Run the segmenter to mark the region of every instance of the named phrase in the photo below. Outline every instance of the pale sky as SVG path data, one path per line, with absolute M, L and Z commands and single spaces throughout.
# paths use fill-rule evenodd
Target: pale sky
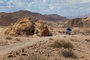
M 89 10 L 90 12 L 90 0 L 0 0 L 0 12 L 12 12 L 20 10 L 28 10 L 33 12 L 37 12 L 43 14 L 58 14 L 64 16 L 76 16 L 83 15 L 89 13 L 90 13 Z

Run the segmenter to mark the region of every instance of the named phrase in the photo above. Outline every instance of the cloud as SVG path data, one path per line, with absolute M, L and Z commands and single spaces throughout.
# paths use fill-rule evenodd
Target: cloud
M 0 3 L 3 3 L 5 1 L 1 0 L 0 1 Z
M 82 0 L 82 3 L 86 3 L 90 2 L 90 0 Z
M 89 13 L 90 9 L 90 0 L 0 0 L 0 11 L 3 12 L 10 12 L 20 10 L 29 10 L 34 12 L 38 12 L 44 14 L 57 14 L 65 16 L 73 16 L 71 15 L 76 16 L 87 13 Z

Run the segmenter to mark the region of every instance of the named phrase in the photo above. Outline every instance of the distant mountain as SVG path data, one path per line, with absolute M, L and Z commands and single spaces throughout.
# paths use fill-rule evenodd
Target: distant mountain
M 41 20 L 45 20 L 54 21 L 56 22 L 59 21 L 63 21 L 67 20 L 67 18 L 56 14 L 44 15 L 43 15 L 39 13 L 32 12 L 24 10 L 19 10 L 21 11 L 18 11 L 10 13 L 1 12 L 0 15 L 0 25 L 3 26 L 7 26 L 14 22 L 15 22 L 20 19 L 26 17 L 31 17 L 33 21 L 34 20 L 39 20 L 37 19 Z
M 87 14 L 79 16 L 79 18 L 81 18 L 90 17 L 90 13 Z
M 67 16 L 68 20 L 69 19 L 77 18 L 75 16 Z
M 66 22 L 65 27 L 71 26 L 72 27 L 86 27 L 84 28 L 89 27 L 90 29 L 90 17 L 85 17 L 87 18 L 75 18 L 70 20 Z

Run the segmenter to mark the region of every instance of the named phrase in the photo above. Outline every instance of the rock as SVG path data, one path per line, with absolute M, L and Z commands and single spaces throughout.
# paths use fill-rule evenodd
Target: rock
M 49 36 L 50 34 L 50 33 L 47 27 L 43 21 L 41 20 L 40 20 L 36 22 L 35 25 L 35 34 L 38 34 L 40 36 Z
M 31 21 L 30 17 L 25 17 L 27 18 L 23 18 L 19 20 L 15 23 L 12 23 L 9 28 L 9 29 L 5 31 L 5 34 L 8 35 L 14 35 L 16 36 L 20 35 L 24 35 L 24 36 L 37 34 L 38 37 L 38 35 L 41 36 L 49 36 L 50 34 L 50 33 L 47 26 L 45 25 L 43 21 L 40 20 L 36 22 L 32 21 Z
M 33 30 L 34 32 L 34 24 L 28 16 L 27 18 L 23 18 L 15 23 L 10 25 L 10 27 L 5 33 L 5 34 L 12 35 L 33 35 L 34 34 Z

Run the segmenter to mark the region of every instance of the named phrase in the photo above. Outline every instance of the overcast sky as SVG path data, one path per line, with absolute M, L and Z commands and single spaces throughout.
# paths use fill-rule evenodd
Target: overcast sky
M 76 16 L 83 15 L 89 13 L 90 13 L 90 0 L 0 0 L 0 12 L 12 12 L 20 10 L 27 10 L 35 12 L 38 12 L 44 14 L 58 14 L 64 16 Z

